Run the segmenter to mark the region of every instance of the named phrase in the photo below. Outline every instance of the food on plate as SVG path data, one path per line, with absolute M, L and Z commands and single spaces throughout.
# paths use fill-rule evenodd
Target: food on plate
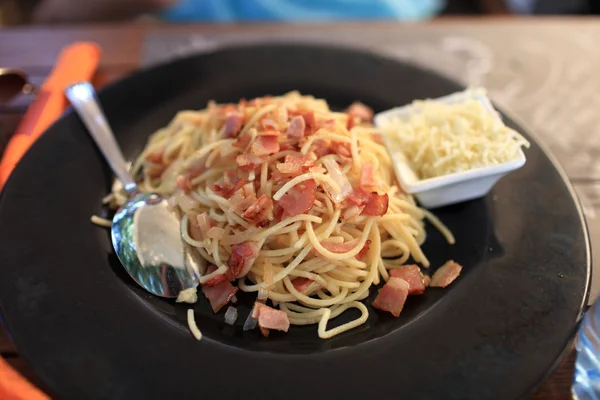
M 522 147 L 529 147 L 529 142 L 518 133 L 504 124 L 495 110 L 482 101 L 473 98 L 454 103 L 450 103 L 434 100 L 419 100 L 412 103 L 410 117 L 390 117 L 382 127 L 392 151 L 399 151 L 404 155 L 410 166 L 421 180 L 512 161 L 518 158 Z
M 183 302 L 192 304 L 197 302 L 197 288 L 193 287 L 194 288 L 190 288 L 180 291 L 176 300 L 176 302 L 179 303 Z
M 426 276 L 416 264 L 406 265 L 409 259 L 427 269 L 430 263 L 420 246 L 426 239 L 424 219 L 429 219 L 450 242 L 455 243 L 452 233 L 430 213 L 417 206 L 412 196 L 399 190 L 389 154 L 382 143 L 379 131 L 371 124 L 373 110 L 360 103 L 354 103 L 344 112 L 331 111 L 325 100 L 293 92 L 279 97 L 263 97 L 232 104 L 209 103 L 205 110 L 179 112 L 169 124 L 155 133 L 133 166 L 134 176 L 138 176 L 141 190 L 169 195 L 172 208 L 180 217 L 182 238 L 209 263 L 199 280 L 201 290 L 215 313 L 236 300 L 237 291 L 256 293 L 256 301 L 243 329 L 258 327 L 265 337 L 273 330 L 287 332 L 291 325 L 318 324 L 318 337 L 328 338 L 364 323 L 369 311 L 361 301 L 367 298 L 372 286 L 386 282 L 373 305 L 398 317 L 408 296 L 422 294 L 427 285 Z M 361 314 L 357 319 L 330 329 L 326 323 L 350 308 L 357 308 Z M 237 309 L 230 306 L 225 313 L 226 322 L 232 324 L 238 318 Z M 196 291 L 180 295 L 179 301 L 193 301 Z M 451 275 L 437 281 L 434 273 L 433 283 L 449 283 Z M 109 200 L 118 202 L 122 199 L 117 190 Z
M 193 335 L 197 340 L 201 340 L 202 336 L 201 332 L 198 327 L 195 320 L 194 311 L 193 309 L 188 309 L 187 312 L 187 316 L 188 326 Z
M 238 315 L 237 308 L 232 306 L 229 306 L 225 314 L 225 322 L 230 325 L 233 325 L 237 319 Z
M 434 287 L 446 287 L 450 284 L 459 276 L 462 269 L 462 266 L 452 260 L 450 260 L 436 270 L 431 279 L 429 286 Z

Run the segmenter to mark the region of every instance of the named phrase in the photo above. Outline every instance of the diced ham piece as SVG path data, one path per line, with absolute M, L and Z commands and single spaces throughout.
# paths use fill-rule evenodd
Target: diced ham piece
M 424 274 L 423 277 L 423 282 L 425 287 L 429 287 L 431 283 L 431 277 L 428 275 Z
M 144 163 L 144 170 L 148 175 L 151 178 L 155 178 L 160 177 L 167 167 L 165 164 L 160 163 L 156 163 L 149 161 L 148 161 Z
M 244 115 L 242 112 L 235 110 L 236 111 L 231 111 L 227 113 L 225 121 L 225 132 L 224 134 L 226 138 L 233 138 L 237 136 L 241 129 L 243 125 L 244 119 Z
M 365 244 L 361 250 L 356 256 L 357 259 L 360 260 L 367 254 L 371 243 L 371 240 L 367 240 Z
M 268 225 L 268 220 L 267 218 L 269 211 L 273 209 L 273 203 L 270 197 L 266 194 L 262 194 L 244 213 L 241 217 L 246 220 L 257 225 L 262 225 L 265 221 Z
M 153 163 L 159 164 L 163 163 L 163 155 L 165 148 L 166 147 L 160 147 L 147 155 L 145 159 Z
M 304 293 L 308 288 L 314 281 L 310 279 L 303 277 L 298 277 L 291 280 L 292 285 L 293 285 L 296 290 L 302 293 Z
M 372 121 L 374 114 L 373 110 L 369 107 L 359 102 L 355 102 L 347 109 L 347 113 L 355 117 L 360 119 L 362 121 Z
M 227 280 L 223 274 L 219 274 L 211 278 L 202 285 L 210 287 L 218 284 L 223 281 Z M 213 272 L 218 268 L 214 265 L 210 265 L 207 270 L 206 273 L 207 275 Z
M 279 128 L 279 124 L 274 119 L 270 118 L 263 118 L 260 123 L 260 126 L 265 130 L 276 130 Z
M 273 129 L 268 129 L 266 130 L 260 131 L 258 134 L 258 136 L 268 136 L 279 137 L 281 133 L 279 130 Z
M 287 142 L 282 142 L 284 143 L 280 143 L 280 151 L 291 150 L 297 150 L 297 148 L 293 143 Z
M 259 329 L 261 333 L 264 337 L 268 337 L 270 332 L 271 331 L 267 328 L 265 328 L 261 326 L 259 326 Z
M 176 182 L 179 188 L 187 192 L 192 189 L 192 185 L 191 181 L 206 171 L 206 166 L 205 166 L 208 155 L 206 155 L 192 161 L 186 168 L 182 175 L 180 175 L 176 178 Z
M 259 302 L 255 302 L 251 317 L 258 319 L 258 324 L 261 329 L 261 331 L 264 336 L 268 336 L 269 330 L 273 329 L 285 332 L 288 331 L 290 324 L 287 314 L 283 311 L 274 309 Z
M 333 148 L 317 143 L 315 144 L 316 148 L 315 147 L 314 152 L 317 157 L 317 158 L 321 158 L 327 155 L 331 154 L 335 154 L 335 152 Z
M 223 178 L 226 184 L 235 184 L 239 179 L 237 172 L 234 168 L 230 170 L 226 170 L 223 174 Z
M 327 172 L 327 171 L 324 167 L 315 165 L 316 166 L 313 166 L 309 167 L 308 171 L 317 174 L 323 174 Z
M 216 105 L 218 104 L 210 105 L 209 103 L 209 109 L 214 108 L 212 107 L 217 107 L 217 111 L 220 115 L 224 115 L 226 116 L 230 114 L 232 112 L 237 111 L 237 107 L 236 104 L 232 103 L 228 103 L 221 106 Z
M 303 155 L 299 154 L 288 154 L 285 158 L 285 162 L 277 164 L 278 171 L 284 174 L 291 174 L 292 176 L 296 176 L 301 174 L 307 171 L 313 164 L 312 159 L 308 156 Z
M 280 149 L 277 136 L 258 136 L 253 142 L 251 146 L 250 150 L 254 155 L 259 156 L 267 156 L 278 152 Z
M 236 162 L 240 169 L 245 171 L 249 171 L 254 169 L 258 167 L 262 162 L 266 161 L 266 159 L 260 157 L 250 152 L 251 153 L 245 153 L 241 154 L 236 157 Z
M 237 175 L 235 178 L 229 181 L 229 183 L 225 182 L 221 183 L 216 183 L 212 186 L 212 190 L 217 194 L 224 198 L 229 199 L 241 188 L 249 182 L 243 179 L 237 178 Z
M 260 310 L 260 305 L 264 305 L 263 303 L 256 301 L 254 304 L 253 308 L 252 308 L 250 316 L 253 318 L 258 319 L 259 314 Z
M 191 182 L 182 175 L 178 175 L 176 179 L 176 183 L 179 188 L 186 192 L 187 192 L 191 191 L 192 187 L 191 186 Z
M 252 129 L 249 129 L 242 134 L 237 137 L 237 138 L 232 144 L 233 147 L 244 148 L 249 144 L 251 139 L 252 139 Z
M 281 221 L 283 218 L 284 210 L 282 206 L 278 203 L 275 207 L 274 210 L 274 219 L 277 221 Z M 280 237 L 281 236 L 277 236 L 276 240 L 278 240 Z
M 310 135 L 312 134 L 316 131 L 317 127 L 315 116 L 313 111 L 306 111 L 300 113 L 305 122 L 305 135 Z
M 242 215 L 257 199 L 253 182 L 249 182 L 244 185 L 229 199 L 230 205 L 233 209 L 238 215 Z
M 301 116 L 294 116 L 289 122 L 288 128 L 286 132 L 288 136 L 296 138 L 301 138 L 304 136 L 306 125 L 304 118 Z
M 390 275 L 393 277 L 401 278 L 406 281 L 409 285 L 409 295 L 418 295 L 422 294 L 425 290 L 425 286 L 424 279 L 423 275 L 420 269 L 417 265 L 404 265 L 397 268 L 390 270 Z
M 346 253 L 355 248 L 358 242 L 358 238 L 350 241 L 341 243 L 334 243 L 325 241 L 320 243 L 323 247 L 331 252 L 340 254 L 341 253 Z M 362 248 L 356 256 L 356 258 L 360 260 L 361 258 L 365 256 L 368 251 L 371 241 L 367 240 Z
M 291 117 L 300 116 L 304 121 L 305 128 L 304 131 L 303 136 L 308 136 L 314 134 L 318 128 L 317 122 L 313 111 L 295 110 L 288 110 L 288 115 Z
M 313 179 L 301 182 L 293 187 L 284 194 L 278 202 L 278 204 L 283 210 L 282 219 L 302 214 L 311 209 L 316 198 L 316 183 Z
M 217 312 L 225 305 L 231 300 L 238 290 L 238 288 L 233 286 L 229 281 L 225 280 L 221 280 L 220 282 L 212 286 L 202 285 L 202 291 L 206 298 L 209 300 L 211 307 L 215 313 Z
M 335 124 L 335 119 L 329 119 L 325 120 L 321 120 L 318 124 L 318 127 L 319 129 L 324 128 L 330 130 L 334 128 Z
M 359 102 L 354 102 L 347 110 L 348 118 L 347 125 L 347 129 L 351 129 L 358 123 L 362 122 L 371 121 L 374 114 L 372 109 L 365 105 Z
M 323 247 L 331 252 L 336 253 L 346 253 L 351 250 L 355 247 L 358 241 L 358 239 L 354 239 L 352 240 L 347 242 L 339 243 L 334 243 L 325 241 L 320 243 Z
M 342 160 L 349 162 L 351 162 L 352 158 L 352 155 L 350 143 L 344 142 L 333 142 L 332 145 L 335 152 Z
M 243 243 L 233 245 L 231 249 L 231 255 L 227 262 L 229 269 L 226 274 L 227 279 L 230 281 L 244 276 L 249 272 L 258 254 L 259 250 L 258 243 L 253 241 L 248 241 Z
M 459 276 L 462 269 L 462 266 L 452 260 L 450 260 L 444 264 L 444 265 L 437 269 L 431 278 L 430 287 L 445 287 L 449 285 Z
M 279 172 L 280 171 L 273 171 L 271 174 L 270 178 L 275 182 L 280 183 L 282 183 L 292 177 L 291 176 L 291 175 Z
M 378 295 L 372 303 L 372 306 L 381 310 L 389 312 L 396 317 L 399 316 L 403 308 L 409 292 L 409 284 L 401 278 L 391 277 L 388 281 L 379 291 Z
M 380 195 L 376 193 L 370 193 L 367 201 L 361 215 L 378 216 L 383 216 L 387 212 L 389 203 L 389 198 L 388 194 Z
M 364 206 L 364 207 L 360 215 L 379 216 L 385 215 L 389 205 L 389 198 L 388 194 L 379 195 L 375 192 L 370 193 L 360 188 L 352 192 L 347 198 L 348 202 L 357 206 Z
M 202 291 L 207 299 L 208 299 L 212 309 L 215 313 L 217 312 L 232 299 L 238 290 L 238 288 L 233 286 L 229 281 L 227 281 L 223 275 L 218 275 L 205 282 L 202 286 Z M 214 266 L 210 266 L 206 273 L 212 273 L 217 268 Z
M 378 133 L 373 132 L 370 136 L 373 141 L 381 145 L 385 145 L 385 143 L 383 137 L 380 133 Z
M 353 204 L 360 207 L 365 205 L 369 199 L 369 197 L 370 193 L 360 189 L 352 192 L 347 198 L 348 201 Z
M 374 170 L 374 166 L 370 163 L 366 163 L 363 167 L 361 171 L 360 180 L 360 188 L 365 191 L 369 192 L 373 191 L 376 185 Z

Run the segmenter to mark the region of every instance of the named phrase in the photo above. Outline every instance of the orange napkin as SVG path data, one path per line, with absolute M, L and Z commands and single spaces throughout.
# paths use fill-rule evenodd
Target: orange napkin
M 67 100 L 63 91 L 69 86 L 77 82 L 90 80 L 95 72 L 99 63 L 101 52 L 100 48 L 96 43 L 82 42 L 77 42 L 66 47 L 62 50 L 56 63 L 50 75 L 43 84 L 34 100 L 23 117 L 15 133 L 10 140 L 0 163 L 0 191 L 16 165 L 29 148 L 50 125 L 62 114 L 67 106 Z
M 0 399 L 5 400 L 49 400 L 50 398 L 25 379 L 18 374 L 7 362 L 0 358 Z
M 41 135 L 64 111 L 68 104 L 64 92 L 67 87 L 78 82 L 91 80 L 98 66 L 101 54 L 100 48 L 96 43 L 82 42 L 77 42 L 66 47 L 62 50 L 50 75 L 43 84 L 34 100 L 23 117 L 15 133 L 10 140 L 0 163 L 0 191 L 17 163 L 29 148 Z M 23 378 L 0 357 L 0 400 L 46 400 L 50 398 Z

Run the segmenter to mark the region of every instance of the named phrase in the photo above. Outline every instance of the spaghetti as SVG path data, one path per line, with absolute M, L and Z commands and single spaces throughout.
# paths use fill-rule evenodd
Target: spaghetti
M 367 297 L 372 286 L 390 278 L 390 271 L 399 268 L 410 258 L 428 268 L 429 261 L 419 246 L 427 239 L 423 220 L 428 217 L 452 244 L 454 239 L 450 231 L 428 212 L 418 207 L 411 196 L 402 192 L 396 184 L 390 157 L 382 144 L 379 133 L 370 123 L 372 112 L 364 105 L 356 103 L 345 112 L 332 112 L 325 101 L 294 92 L 278 97 L 265 97 L 233 104 L 219 105 L 212 102 L 202 111 L 180 111 L 169 124 L 155 133 L 133 166 L 134 176 L 140 176 L 140 189 L 171 196 L 172 205 L 180 212 L 182 238 L 211 265 L 200 280 L 203 291 L 216 312 L 234 297 L 237 290 L 257 293 L 258 302 L 271 301 L 279 314 L 268 323 L 260 320 L 270 308 L 260 304 L 252 311 L 264 335 L 270 329 L 286 330 L 289 325 L 318 324 L 319 337 L 328 338 L 363 324 L 368 316 L 368 310 L 361 301 Z M 351 308 L 359 309 L 361 317 L 329 330 L 327 322 Z M 116 192 L 107 201 L 122 199 Z

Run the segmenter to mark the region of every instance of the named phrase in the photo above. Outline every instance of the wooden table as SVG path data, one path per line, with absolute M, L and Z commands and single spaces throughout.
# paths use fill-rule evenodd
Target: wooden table
M 100 68 L 95 83 L 100 86 L 111 82 L 140 68 L 144 43 L 148 35 L 164 33 L 172 34 L 229 32 L 244 33 L 261 33 L 278 32 L 283 27 L 274 25 L 248 26 L 170 26 L 141 24 L 91 26 L 68 28 L 61 27 L 45 28 L 21 28 L 0 31 L 0 66 L 21 67 L 29 73 L 33 84 L 40 84 L 49 73 L 58 53 L 63 46 L 75 40 L 86 40 L 98 42 L 102 47 L 104 52 Z M 569 399 L 574 366 L 575 354 L 574 349 L 570 348 L 556 369 L 538 389 L 532 398 L 537 400 Z M 568 25 L 576 29 L 583 25 L 600 23 L 598 19 L 565 19 L 547 18 L 542 20 L 536 19 L 489 19 L 452 19 L 438 20 L 430 23 L 439 26 L 452 26 L 468 24 L 476 25 L 487 24 L 507 24 L 519 27 L 535 25 L 540 26 Z M 23 97 L 7 106 L 0 106 L 0 154 L 9 136 L 15 129 L 20 117 L 26 109 L 30 99 Z M 0 354 L 16 369 L 35 384 L 43 388 L 43 384 L 35 375 L 10 342 L 5 331 L 0 326 Z M 370 29 L 406 29 L 408 33 L 413 28 L 390 23 L 366 24 L 343 24 L 342 29 L 359 31 L 368 25 Z M 340 26 L 317 25 L 308 27 L 297 26 L 285 27 L 286 32 L 304 32 L 308 30 L 326 35 Z

